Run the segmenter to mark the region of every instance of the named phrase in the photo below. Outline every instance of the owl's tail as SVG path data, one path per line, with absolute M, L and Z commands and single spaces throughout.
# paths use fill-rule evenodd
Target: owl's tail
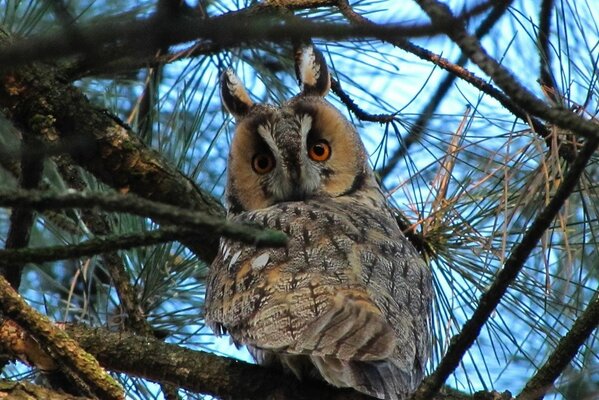
M 395 333 L 376 306 L 372 302 L 366 293 L 356 290 L 345 290 L 337 293 L 329 311 L 313 322 L 307 332 L 298 343 L 327 382 L 339 387 L 352 387 L 359 391 L 381 399 L 403 400 L 414 390 L 422 378 L 421 367 L 413 365 L 405 365 L 410 361 L 396 357 L 397 345 Z M 409 353 L 408 349 L 401 350 Z
M 393 364 L 391 360 L 377 361 L 355 361 L 341 360 L 336 358 L 311 356 L 311 360 L 325 379 L 330 383 L 339 387 L 351 387 L 363 393 L 380 399 L 393 400 L 404 400 L 411 394 L 423 377 L 414 371 L 406 371 Z

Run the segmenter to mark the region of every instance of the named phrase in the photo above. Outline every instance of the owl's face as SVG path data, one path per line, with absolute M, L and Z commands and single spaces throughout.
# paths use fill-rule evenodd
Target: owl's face
M 330 86 L 330 79 L 324 63 L 319 64 L 319 54 L 309 53 L 304 63 L 306 71 L 301 71 L 304 91 L 279 107 L 253 103 L 237 78 L 231 71 L 226 71 L 222 80 L 222 96 L 225 107 L 236 117 L 237 125 L 230 152 L 227 189 L 227 201 L 230 213 L 236 214 L 243 211 L 265 208 L 279 202 L 298 201 L 317 196 L 337 197 L 351 194 L 362 187 L 366 180 L 373 179 L 363 145 L 355 129 L 340 112 L 323 98 Z

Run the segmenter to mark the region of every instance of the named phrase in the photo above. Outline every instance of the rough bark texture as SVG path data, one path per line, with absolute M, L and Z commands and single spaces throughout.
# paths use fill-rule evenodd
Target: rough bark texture
M 131 192 L 148 199 L 200 211 L 216 216 L 224 216 L 223 207 L 216 199 L 174 168 L 159 154 L 145 145 L 122 123 L 107 113 L 91 105 L 79 89 L 61 79 L 60 73 L 55 67 L 39 64 L 32 66 L 22 67 L 14 71 L 4 71 L 0 83 L 0 104 L 6 116 L 26 134 L 40 137 L 49 142 L 62 141 L 72 147 L 71 155 L 75 161 L 105 183 L 122 192 Z M 208 262 L 215 256 L 219 236 L 209 232 L 203 232 L 202 243 L 186 243 L 199 257 Z

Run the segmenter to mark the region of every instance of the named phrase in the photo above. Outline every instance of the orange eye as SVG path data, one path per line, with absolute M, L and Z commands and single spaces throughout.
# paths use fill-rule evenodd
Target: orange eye
M 323 162 L 329 159 L 331 155 L 331 147 L 327 141 L 323 139 L 320 139 L 316 141 L 309 147 L 308 154 L 311 159 L 318 162 Z
M 252 167 L 255 172 L 260 175 L 265 174 L 273 170 L 275 163 L 274 157 L 268 153 L 259 153 L 253 156 L 252 163 Z

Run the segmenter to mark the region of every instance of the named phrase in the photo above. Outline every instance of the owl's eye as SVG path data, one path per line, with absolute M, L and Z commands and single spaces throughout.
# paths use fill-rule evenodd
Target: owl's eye
M 331 154 L 331 147 L 327 141 L 323 139 L 319 139 L 310 145 L 308 152 L 309 157 L 313 160 L 319 162 L 323 162 L 329 159 Z
M 269 153 L 259 153 L 253 156 L 252 163 L 252 167 L 254 171 L 258 174 L 262 175 L 272 171 L 275 165 L 275 161 L 273 156 Z

